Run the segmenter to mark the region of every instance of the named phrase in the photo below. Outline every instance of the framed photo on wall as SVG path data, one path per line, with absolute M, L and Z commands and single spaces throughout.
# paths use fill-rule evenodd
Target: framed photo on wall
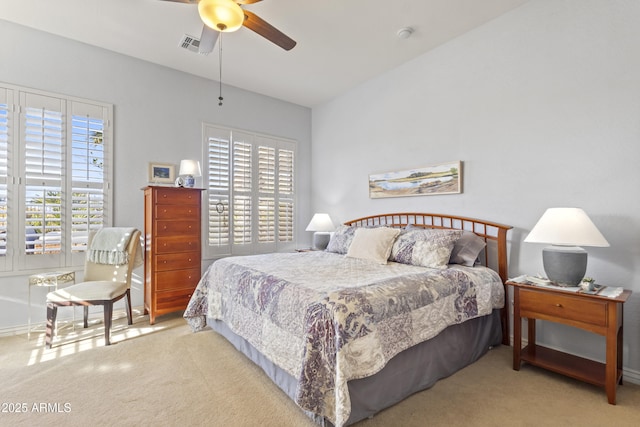
M 175 180 L 175 165 L 167 163 L 150 162 L 148 169 L 148 180 L 150 183 L 173 184 Z
M 433 195 L 454 194 L 461 193 L 462 189 L 462 178 L 461 161 L 453 161 L 451 162 L 437 164 L 409 170 L 373 174 L 369 176 L 369 194 L 370 198 L 380 198 L 414 196 Z

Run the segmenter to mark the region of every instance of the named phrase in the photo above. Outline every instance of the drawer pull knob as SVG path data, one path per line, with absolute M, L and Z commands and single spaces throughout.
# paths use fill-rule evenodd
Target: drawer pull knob
M 561 308 L 562 306 L 562 304 L 558 303 L 554 304 L 557 305 L 555 306 Z

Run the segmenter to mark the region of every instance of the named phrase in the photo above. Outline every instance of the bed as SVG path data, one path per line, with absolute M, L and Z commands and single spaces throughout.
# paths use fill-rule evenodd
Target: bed
M 193 330 L 198 331 L 208 326 L 226 338 L 255 363 L 318 424 L 341 426 L 349 425 L 373 415 L 479 359 L 492 346 L 509 342 L 505 283 L 507 279 L 507 232 L 510 226 L 464 217 L 425 213 L 392 213 L 361 218 L 344 223 L 335 232 L 326 251 L 311 251 L 223 258 L 213 263 L 202 277 L 183 315 Z

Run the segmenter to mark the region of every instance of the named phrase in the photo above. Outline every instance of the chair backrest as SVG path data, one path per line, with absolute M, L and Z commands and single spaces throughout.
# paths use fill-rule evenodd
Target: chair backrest
M 88 255 L 92 240 L 95 235 L 95 230 L 89 233 L 87 246 L 87 256 L 85 260 L 84 281 L 109 281 L 126 282 L 130 288 L 131 277 L 136 253 L 140 244 L 139 242 L 141 233 L 139 230 L 135 230 L 130 239 L 127 248 L 129 263 L 122 265 L 117 265 L 99 264 L 89 261 Z

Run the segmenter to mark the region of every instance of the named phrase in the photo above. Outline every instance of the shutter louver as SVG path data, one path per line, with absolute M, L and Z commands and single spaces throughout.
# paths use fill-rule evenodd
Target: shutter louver
M 233 159 L 233 190 L 237 192 L 251 192 L 252 188 L 252 148 L 251 144 L 242 142 L 234 142 Z
M 0 257 L 5 258 L 7 253 L 7 211 L 8 207 L 7 200 L 8 183 L 9 141 L 9 107 L 6 90 L 0 88 Z M 0 271 L 5 269 L 0 266 Z
M 275 211 L 275 199 L 272 197 L 269 198 L 265 197 L 261 197 L 258 202 L 259 220 L 259 234 L 258 239 L 260 243 L 275 242 L 276 238 L 275 233 L 275 226 L 276 222 Z
M 252 163 L 252 145 L 246 142 L 234 141 L 233 144 L 233 244 L 238 245 L 247 245 L 252 243 L 252 199 L 251 195 L 253 182 Z
M 278 210 L 278 242 L 294 242 L 294 201 L 293 197 L 294 193 L 294 151 L 285 149 L 278 149 L 278 193 L 279 197 Z
M 252 235 L 251 214 L 252 202 L 250 196 L 234 196 L 233 201 L 233 244 L 240 245 L 252 244 Z
M 290 150 L 280 149 L 278 152 L 278 190 L 279 194 L 290 195 L 294 195 L 294 153 Z
M 258 241 L 261 243 L 270 243 L 276 241 L 276 233 L 275 229 L 276 223 L 275 194 L 276 151 L 274 147 L 260 145 L 258 148 L 258 190 L 259 194 L 258 205 Z
M 208 236 L 207 241 L 209 246 L 215 247 L 229 253 L 230 237 L 230 216 L 229 195 L 230 147 L 229 140 L 221 137 L 209 137 L 207 145 L 207 162 L 208 214 Z
M 72 171 L 71 242 L 71 250 L 75 252 L 86 250 L 89 231 L 100 229 L 104 224 L 104 178 L 105 156 L 103 140 L 104 136 L 104 120 L 88 116 L 72 115 Z
M 293 222 L 294 215 L 293 208 L 294 204 L 292 199 L 286 199 L 280 198 L 278 206 L 278 241 L 283 242 L 294 242 L 294 220 Z
M 27 254 L 39 254 L 60 253 L 63 244 L 62 231 L 62 186 L 63 164 L 63 123 L 62 112 L 49 110 L 42 108 L 27 107 L 24 114 L 25 174 L 25 250 Z
M 208 202 L 209 209 L 208 236 L 208 244 L 211 246 L 221 247 L 229 245 L 229 201 L 227 197 L 221 196 L 209 195 Z
M 229 141 L 217 138 L 210 138 L 208 142 L 208 187 L 209 191 L 218 191 L 229 192 Z
M 259 161 L 258 172 L 259 176 L 258 183 L 258 189 L 260 193 L 268 193 L 273 194 L 275 191 L 275 148 L 270 147 L 260 146 L 258 151 L 259 155 Z

